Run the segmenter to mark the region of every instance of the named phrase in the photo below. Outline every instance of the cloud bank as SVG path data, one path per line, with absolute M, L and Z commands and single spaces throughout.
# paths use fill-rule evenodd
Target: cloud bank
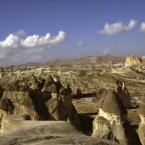
M 66 37 L 66 33 L 62 31 L 59 31 L 58 35 L 54 37 L 49 33 L 47 33 L 47 34 L 43 36 L 42 34 L 42 36 L 34 34 L 35 35 L 25 37 L 26 34 L 22 31 L 20 31 L 20 32 L 12 34 L 10 34 L 6 37 L 4 41 L 0 41 L 0 49 L 3 48 L 18 48 L 22 47 L 25 48 L 40 47 L 42 48 L 51 47 L 58 44 L 59 43 L 63 41 Z
M 24 31 L 18 31 L 18 32 L 11 34 L 10 34 L 2 41 L 0 41 L 0 59 L 2 63 L 5 59 L 10 60 L 11 57 L 11 59 L 13 62 L 16 58 L 16 61 L 19 61 L 22 57 L 27 60 L 28 56 L 31 58 L 33 54 L 34 54 L 37 59 L 41 52 L 48 48 L 50 48 L 58 45 L 63 42 L 66 38 L 66 33 L 63 31 L 59 31 L 58 34 L 59 35 L 53 36 L 49 33 L 48 33 L 45 35 L 36 35 L 36 34 L 28 36 Z
M 140 28 L 141 32 L 145 32 L 145 22 L 142 22 Z
M 121 22 L 117 22 L 112 24 L 106 23 L 105 24 L 103 29 L 99 31 L 98 32 L 98 33 L 106 35 L 114 35 L 121 32 L 132 30 L 136 25 L 137 21 L 135 20 L 130 20 L 128 24 L 126 25 Z

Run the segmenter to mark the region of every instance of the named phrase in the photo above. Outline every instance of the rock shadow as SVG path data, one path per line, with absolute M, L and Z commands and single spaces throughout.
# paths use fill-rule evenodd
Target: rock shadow
M 49 120 L 50 118 L 50 117 L 46 104 L 45 106 L 45 102 L 47 99 L 43 97 L 43 96 L 42 92 L 35 90 L 30 90 L 29 92 L 31 100 L 32 99 L 34 106 L 35 110 L 37 113 L 39 117 L 38 116 L 38 120 Z

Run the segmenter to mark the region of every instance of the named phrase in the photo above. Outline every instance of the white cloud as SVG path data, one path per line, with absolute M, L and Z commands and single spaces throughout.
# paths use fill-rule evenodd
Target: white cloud
M 141 32 L 145 32 L 145 22 L 142 22 L 140 28 Z
M 50 33 L 45 34 L 47 35 L 42 35 L 42 36 L 34 34 L 34 35 L 27 36 L 25 32 L 23 31 L 18 31 L 18 32 L 11 34 L 10 34 L 2 41 L 0 41 L 0 58 L 1 62 L 4 62 L 4 60 L 14 60 L 14 59 L 18 61 L 23 59 L 23 60 L 28 58 L 31 59 L 33 55 L 38 56 L 43 53 L 44 50 L 46 50 L 46 48 L 50 48 L 59 44 L 63 42 L 66 38 L 66 33 L 62 31 L 59 31 L 58 34 L 59 35 L 53 36 L 52 37 Z M 16 58 L 13 57 L 17 56 L 16 57 Z
M 47 35 L 42 36 L 34 34 L 35 35 L 25 37 L 24 39 L 23 35 L 24 36 L 23 34 L 25 33 L 21 32 L 15 33 L 13 34 L 9 34 L 4 41 L 0 41 L 0 48 L 9 48 L 7 47 L 16 48 L 22 47 L 24 48 L 39 47 L 48 48 L 46 47 L 51 47 L 63 41 L 66 37 L 66 33 L 62 31 L 59 31 L 58 35 L 53 37 L 52 37 L 50 33 L 45 34 Z
M 77 41 L 76 44 L 79 48 L 80 47 L 84 45 L 84 41 Z
M 114 35 L 121 32 L 126 31 L 128 31 L 132 29 L 136 26 L 137 21 L 135 20 L 130 20 L 128 24 L 126 25 L 125 25 L 121 22 L 117 22 L 112 24 L 106 23 L 105 24 L 103 29 L 99 31 L 98 32 L 98 33 L 108 35 Z
M 111 49 L 109 48 L 107 48 L 103 50 L 103 55 L 106 55 L 111 54 Z

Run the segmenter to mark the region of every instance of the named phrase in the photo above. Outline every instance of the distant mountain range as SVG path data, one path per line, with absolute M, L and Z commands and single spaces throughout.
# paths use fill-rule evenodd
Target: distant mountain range
M 51 60 L 47 61 L 44 63 L 34 62 L 30 62 L 23 64 L 16 65 L 12 65 L 12 66 L 19 67 L 31 67 L 48 66 L 66 66 L 83 65 L 99 65 L 104 64 L 108 65 L 113 64 L 124 63 L 125 61 L 125 57 L 115 56 L 110 55 L 106 55 L 104 56 L 92 56 L 80 57 L 82 58 L 67 60 L 69 59 L 63 60 L 64 59 Z M 145 62 L 145 56 L 142 57 L 144 62 Z
M 30 62 L 23 64 L 18 65 L 14 65 L 14 66 L 19 67 L 33 67 L 37 66 L 35 67 L 44 66 L 66 66 L 81 65 L 91 65 L 106 64 L 112 64 L 123 63 L 125 59 L 123 58 L 125 57 L 120 57 L 109 55 L 105 55 L 107 56 L 89 56 L 76 59 L 66 60 L 68 59 L 64 60 L 59 59 L 57 60 L 51 60 L 44 63 L 34 62 Z
M 120 63 L 124 62 L 124 57 L 119 57 L 108 55 L 104 56 L 91 56 L 83 57 L 78 59 L 70 60 L 62 60 L 48 61 L 44 64 L 47 65 L 53 65 L 51 66 L 55 65 L 53 66 L 58 65 L 87 65 L 91 64 L 89 65 L 93 64 L 91 65 L 96 64 L 111 64 Z

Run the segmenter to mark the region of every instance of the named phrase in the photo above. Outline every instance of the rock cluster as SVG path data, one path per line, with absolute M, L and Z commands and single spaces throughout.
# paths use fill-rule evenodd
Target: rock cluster
M 74 107 L 72 103 L 71 92 L 72 94 L 71 88 L 68 83 L 67 87 L 62 86 L 62 85 L 58 77 L 54 77 L 50 76 L 46 79 L 37 79 L 33 74 L 30 80 L 16 80 L 7 83 L 7 87 L 5 88 L 1 99 L 0 100 L 0 120 L 3 120 L 6 116 L 15 115 L 19 115 L 31 120 L 60 120 L 69 121 L 79 129 L 81 128 L 79 118 L 77 112 Z
M 58 76 L 49 76 L 45 79 L 36 77 L 33 74 L 30 79 L 14 80 L 10 80 L 5 87 L 0 86 L 0 112 L 1 128 L 1 132 L 8 131 L 10 127 L 12 130 L 16 130 L 23 124 L 24 120 L 35 120 L 44 121 L 50 120 L 57 121 L 61 120 L 68 124 L 70 123 L 75 126 L 79 131 L 85 123 L 80 124 L 80 120 L 83 115 L 78 116 L 78 114 L 72 102 L 72 87 L 70 84 L 64 85 L 62 80 L 60 81 Z M 126 129 L 128 129 L 127 123 L 128 119 L 128 115 L 126 109 L 131 109 L 131 96 L 126 86 L 124 81 L 120 80 L 116 82 L 117 88 L 110 90 L 104 89 L 100 89 L 98 93 L 95 93 L 96 100 L 92 103 L 96 103 L 96 105 L 94 110 L 98 113 L 95 117 L 93 124 L 93 130 L 92 137 L 98 140 L 102 139 L 106 139 L 113 140 L 118 143 L 122 145 L 137 145 L 131 143 L 126 133 Z M 141 120 L 138 130 L 138 134 L 141 142 L 144 145 L 145 140 L 145 136 L 144 132 L 145 128 L 145 104 L 140 105 L 139 113 Z M 77 94 L 80 98 L 85 96 L 82 92 L 78 86 Z M 54 132 L 60 130 L 58 125 Z M 42 141 L 46 136 L 43 138 L 36 136 Z M 54 143 L 56 142 L 46 141 L 48 143 Z M 70 137 L 65 143 L 70 141 Z M 93 105 L 88 101 L 90 106 Z M 20 138 L 20 142 L 24 142 Z M 4 142 L 3 141 L 0 137 L 0 141 Z M 88 111 L 91 107 L 86 109 Z M 89 133 L 91 132 L 89 129 Z M 132 141 L 134 137 L 133 135 Z
M 117 89 L 112 90 L 102 89 L 98 92 L 98 101 L 97 99 L 99 109 L 98 113 L 93 122 L 93 130 L 92 137 L 96 138 L 97 139 L 105 139 L 114 140 L 118 142 L 119 144 L 124 145 L 145 145 L 145 99 L 142 100 L 140 106 L 139 104 L 138 113 L 141 121 L 139 125 L 139 127 L 136 123 L 135 125 L 130 123 L 128 111 L 132 109 L 132 107 L 130 99 L 131 99 L 130 94 L 126 86 L 124 81 L 120 80 L 116 80 Z M 137 126 L 138 128 L 138 132 L 136 132 Z M 134 117 L 138 117 L 134 114 L 133 113 Z

